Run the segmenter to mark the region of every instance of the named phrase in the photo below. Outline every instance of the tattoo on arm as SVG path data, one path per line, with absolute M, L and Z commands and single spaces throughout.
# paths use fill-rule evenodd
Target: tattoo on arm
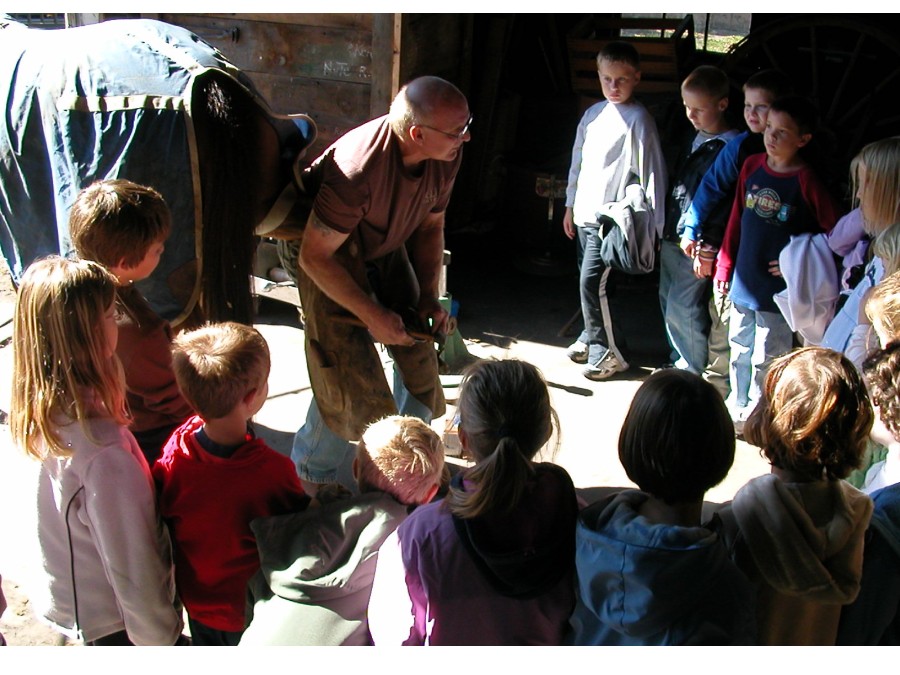
M 320 233 L 325 236 L 334 235 L 338 234 L 337 231 L 330 227 L 322 221 L 313 213 L 311 216 L 310 221 L 315 229 Z

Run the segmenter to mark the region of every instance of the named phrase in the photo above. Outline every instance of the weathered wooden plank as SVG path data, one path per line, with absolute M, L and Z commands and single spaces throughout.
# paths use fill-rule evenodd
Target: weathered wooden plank
M 280 23 L 320 27 L 347 28 L 367 31 L 371 31 L 375 14 L 328 13 L 210 13 L 203 16 L 225 19 L 240 19 L 250 21 L 263 21 L 273 23 Z
M 400 59 L 402 19 L 400 14 L 380 14 L 375 17 L 372 33 L 372 87 L 370 101 L 370 116 L 379 116 L 383 110 L 389 106 L 400 85 Z
M 354 125 L 369 119 L 369 108 L 370 86 L 356 83 L 340 83 L 324 80 L 276 75 L 266 73 L 246 72 L 275 112 L 284 113 L 305 112 L 310 115 L 323 114 L 336 119 L 345 119 L 347 124 Z M 386 105 L 378 114 L 383 114 L 387 109 Z
M 343 133 L 373 117 L 387 112 L 386 106 L 374 115 L 370 115 L 369 96 L 370 87 L 364 84 L 350 83 L 340 83 L 324 80 L 316 80 L 298 77 L 294 78 L 263 73 L 248 73 L 257 88 L 275 112 L 284 114 L 304 112 L 315 120 L 318 130 L 317 140 L 309 149 L 307 157 L 314 158 Z
M 462 61 L 460 47 L 462 43 L 467 17 L 458 15 L 414 14 L 404 14 L 402 39 L 400 76 L 401 84 L 415 77 L 423 75 L 436 75 L 457 83 L 460 79 L 460 65 Z
M 370 83 L 372 74 L 372 55 L 371 32 L 361 30 L 276 23 L 195 15 L 164 15 L 166 21 L 186 27 L 217 48 L 239 68 L 250 71 L 352 82 Z

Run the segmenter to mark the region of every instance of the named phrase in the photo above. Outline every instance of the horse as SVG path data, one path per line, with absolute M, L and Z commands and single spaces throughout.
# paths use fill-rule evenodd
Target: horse
M 252 322 L 251 272 L 257 239 L 283 226 L 289 229 L 297 196 L 296 181 L 306 149 L 315 141 L 316 125 L 307 114 L 276 115 L 248 78 L 217 50 L 186 29 L 150 19 L 117 20 L 63 30 L 40 31 L 0 17 L 0 108 L 5 116 L 0 126 L 0 248 L 16 285 L 29 263 L 48 254 L 68 255 L 73 250 L 68 232 L 68 212 L 79 190 L 97 180 L 119 177 L 154 187 L 163 195 L 173 215 L 173 228 L 157 270 L 138 286 L 156 312 L 176 326 L 223 320 Z

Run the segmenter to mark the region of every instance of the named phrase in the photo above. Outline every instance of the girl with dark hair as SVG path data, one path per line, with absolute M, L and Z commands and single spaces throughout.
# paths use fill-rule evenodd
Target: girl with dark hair
M 724 403 L 715 386 L 687 370 L 667 369 L 652 374 L 636 392 L 619 437 L 619 458 L 629 478 L 639 486 L 639 490 L 626 490 L 607 497 L 581 511 L 576 532 L 577 605 L 571 619 L 573 644 L 592 645 L 752 644 L 755 636 L 751 586 L 729 557 L 727 551 L 712 528 L 700 524 L 704 492 L 721 482 L 732 466 L 735 449 L 734 429 Z

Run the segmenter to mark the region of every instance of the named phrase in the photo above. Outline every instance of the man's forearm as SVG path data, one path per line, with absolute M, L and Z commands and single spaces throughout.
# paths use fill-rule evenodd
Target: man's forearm
M 438 298 L 441 272 L 443 264 L 444 244 L 443 217 L 440 226 L 430 227 L 417 231 L 411 239 L 409 252 L 411 261 L 420 287 L 420 296 Z

